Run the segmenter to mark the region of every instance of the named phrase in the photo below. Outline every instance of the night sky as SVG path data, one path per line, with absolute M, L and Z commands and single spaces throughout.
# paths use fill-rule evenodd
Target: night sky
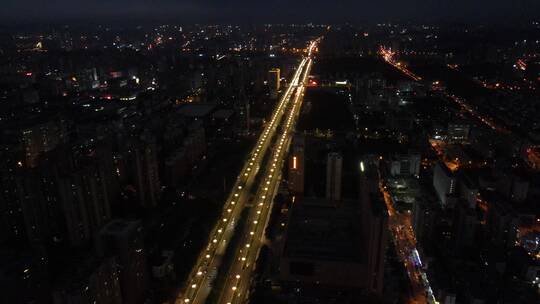
M 206 0 L 1 0 L 0 18 L 21 21 L 42 21 L 87 18 L 129 19 L 146 18 L 177 18 L 181 21 L 196 22 L 231 22 L 235 23 L 254 22 L 302 22 L 377 21 L 395 18 L 418 20 L 447 20 L 464 21 L 479 20 L 502 21 L 511 18 L 528 18 L 540 15 L 540 0 L 325 0 Z

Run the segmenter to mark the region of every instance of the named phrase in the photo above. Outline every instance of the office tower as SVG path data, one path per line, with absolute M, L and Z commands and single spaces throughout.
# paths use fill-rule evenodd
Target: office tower
M 333 201 L 339 201 L 341 198 L 341 190 L 342 170 L 342 166 L 343 160 L 341 154 L 336 152 L 328 153 L 327 159 L 326 182 L 326 198 Z
M 143 303 L 145 299 L 145 292 L 147 285 L 147 268 L 143 240 L 142 227 L 140 221 L 130 221 L 117 219 L 110 222 L 102 228 L 100 235 L 100 243 L 97 250 L 106 256 L 116 256 L 118 261 L 120 272 L 120 283 L 122 294 L 123 304 L 136 304 Z
M 271 69 L 268 73 L 268 85 L 270 89 L 270 93 L 272 98 L 277 98 L 279 90 L 280 90 L 280 69 L 278 68 L 273 68 L 275 69 Z
M 305 139 L 303 135 L 295 135 L 293 139 L 293 145 L 292 152 L 289 158 L 289 169 L 288 173 L 289 191 L 295 194 L 302 194 L 304 191 L 304 157 Z

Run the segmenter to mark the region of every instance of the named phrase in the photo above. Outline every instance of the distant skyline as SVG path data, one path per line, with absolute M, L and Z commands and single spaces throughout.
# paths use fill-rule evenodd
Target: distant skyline
M 181 22 L 251 23 L 270 22 L 351 22 L 382 21 L 393 19 L 420 21 L 455 21 L 464 22 L 473 21 L 506 22 L 510 20 L 540 17 L 540 1 L 536 0 L 381 0 L 375 1 L 367 0 L 244 0 L 76 0 L 3 0 L 0 18 L 14 22 L 56 22 L 93 19 L 97 21 L 102 18 L 109 21 L 154 20 L 177 20 Z

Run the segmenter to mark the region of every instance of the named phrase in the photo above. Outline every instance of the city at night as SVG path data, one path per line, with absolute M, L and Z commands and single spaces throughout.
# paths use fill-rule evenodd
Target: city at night
M 540 0 L 340 0 L 265 0 L 94 0 L 2 0 L 0 12 L 0 304 L 536 304 L 540 303 Z

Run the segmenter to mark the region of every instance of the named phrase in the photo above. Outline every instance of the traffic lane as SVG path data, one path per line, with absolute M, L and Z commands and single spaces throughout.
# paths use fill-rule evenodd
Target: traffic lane
M 250 285 L 251 273 L 255 267 L 256 259 L 264 238 L 264 232 L 266 228 L 271 210 L 272 201 L 279 186 L 281 179 L 280 174 L 272 174 L 277 167 L 278 171 L 283 165 L 292 137 L 291 132 L 293 128 L 292 120 L 298 116 L 300 108 L 298 104 L 302 92 L 299 91 L 294 101 L 293 108 L 287 121 L 287 126 L 280 140 L 276 150 L 277 154 L 269 165 L 268 169 L 270 178 L 261 188 L 263 188 L 257 194 L 262 200 L 259 201 L 263 208 L 258 210 L 254 209 L 249 220 L 253 219 L 254 226 L 249 228 L 246 232 L 245 236 L 252 241 L 246 243 L 247 248 L 239 249 L 240 258 L 236 259 L 236 266 L 232 273 L 228 276 L 227 284 L 224 288 L 225 295 L 219 303 L 231 303 L 237 297 L 246 296 Z M 268 191 L 274 192 L 272 195 L 268 195 Z M 249 253 L 245 257 L 245 251 Z M 261 222 L 264 218 L 264 224 Z M 242 276 L 245 279 L 241 280 Z
M 224 288 L 225 295 L 220 303 L 227 303 L 231 301 L 235 294 L 243 294 L 248 291 L 238 287 L 237 276 L 246 275 L 245 270 L 250 262 L 253 268 L 259 250 L 261 246 L 261 241 L 264 236 L 265 227 L 266 227 L 272 201 L 281 179 L 280 174 L 275 172 L 277 167 L 279 169 L 282 165 L 284 156 L 286 152 L 283 146 L 286 143 L 283 135 L 276 143 L 276 149 L 277 155 L 273 155 L 273 159 L 269 163 L 265 171 L 266 178 L 256 195 L 256 202 L 249 215 L 249 224 L 243 236 L 243 244 L 250 247 L 240 247 L 236 254 L 235 267 L 231 270 Z M 248 273 L 244 282 L 249 281 L 250 272 L 248 269 Z M 287 135 L 290 131 L 290 126 L 283 132 Z M 294 116 L 292 111 L 289 117 Z M 248 251 L 248 256 L 245 255 Z
M 251 259 L 252 266 L 253 268 L 260 246 L 261 240 L 264 236 L 264 231 L 267 221 L 273 195 L 268 198 L 264 197 L 270 187 L 276 189 L 279 184 L 280 179 L 279 175 L 274 174 L 262 187 L 263 196 L 258 190 L 257 195 L 261 195 L 264 199 L 258 203 L 263 205 L 262 210 L 252 210 L 249 220 L 256 218 L 253 222 L 256 227 L 250 227 L 249 235 L 246 233 L 242 235 L 248 239 L 251 239 L 251 242 L 247 242 L 243 250 L 241 246 L 237 253 L 242 254 L 240 258 L 236 260 L 235 265 L 237 269 L 233 269 L 228 276 L 227 280 L 224 287 L 225 296 L 221 298 L 221 303 L 229 303 L 235 295 L 241 295 L 248 291 L 243 289 L 238 289 L 236 280 L 240 280 L 241 274 L 234 271 L 243 273 Z M 277 155 L 274 156 L 274 160 L 270 164 L 270 172 L 274 172 L 277 163 L 280 169 L 287 151 L 290 143 L 290 132 L 292 128 L 291 124 L 293 119 L 297 118 L 300 108 L 298 103 L 302 95 L 303 86 L 302 89 L 298 90 L 293 102 L 291 112 L 286 122 L 286 127 L 278 143 L 277 150 Z M 302 79 L 305 83 L 311 64 L 311 60 L 309 60 L 307 68 Z M 261 225 L 260 221 L 262 212 L 264 212 L 265 224 Z M 243 281 L 249 283 L 250 275 Z M 248 257 L 244 257 L 244 251 L 248 251 Z M 286 149 L 283 149 L 283 145 L 286 140 Z M 250 250 L 248 249 L 254 245 L 257 247 Z M 269 200 L 264 204 L 265 199 Z
M 228 277 L 227 283 L 224 289 L 225 295 L 219 303 L 228 303 L 232 301 L 234 297 L 246 295 L 248 291 L 252 268 L 255 266 L 256 259 L 261 246 L 271 209 L 272 201 L 278 188 L 281 179 L 280 174 L 273 172 L 282 167 L 290 142 L 291 135 L 289 134 L 292 129 L 290 122 L 298 113 L 297 104 L 299 99 L 295 97 L 295 103 L 288 119 L 289 126 L 284 130 L 284 134 L 280 138 L 276 151 L 277 155 L 274 155 L 273 159 L 268 165 L 265 175 L 269 177 L 261 187 L 257 194 L 258 201 L 251 212 L 249 218 L 252 224 L 249 226 L 244 234 L 244 239 L 250 240 L 245 243 L 246 248 L 240 248 L 235 261 L 236 267 L 232 270 Z M 245 279 L 238 282 L 243 275 Z M 248 256 L 245 255 L 247 250 Z M 300 96 L 300 91 L 297 96 Z M 287 146 L 284 149 L 283 145 Z
M 254 155 L 259 158 L 250 160 L 256 160 L 260 164 L 263 158 L 262 153 L 259 153 L 261 149 L 266 150 L 272 137 L 276 130 L 279 121 L 283 118 L 285 106 L 291 98 L 295 88 L 288 88 L 280 104 L 276 113 L 274 113 L 271 123 L 261 135 L 254 150 Z M 194 298 L 193 302 L 197 302 L 197 296 L 198 292 L 204 285 L 207 276 L 198 269 L 212 267 L 215 257 L 215 251 L 211 250 L 212 243 L 209 243 L 206 254 L 198 256 L 201 261 L 197 262 L 198 267 L 193 268 L 197 269 L 196 278 L 200 276 L 201 280 L 190 280 L 190 284 L 188 284 L 188 290 L 184 295 L 185 299 L 184 302 L 189 304 L 190 298 Z M 249 190 L 256 175 L 256 173 L 250 174 L 251 168 L 255 163 L 251 162 L 245 165 L 244 177 L 247 174 L 248 181 L 246 183 L 249 187 L 241 193 L 234 194 L 239 203 L 236 205 L 244 205 L 241 203 L 245 200 L 246 194 L 249 195 Z M 216 235 L 215 231 L 212 236 L 214 236 L 213 243 L 221 243 L 225 237 L 225 239 L 230 239 L 231 234 L 224 234 Z M 298 69 L 293 82 L 297 82 L 298 77 L 300 76 L 306 62 L 304 59 L 301 64 L 301 68 Z M 221 220 L 226 222 L 227 218 L 222 216 Z M 241 187 L 237 182 L 234 187 Z M 264 144 L 264 148 L 260 142 L 261 138 Z M 242 183 L 242 177 L 239 178 L 239 183 Z M 234 210 L 241 210 L 241 208 L 234 208 Z M 211 259 L 209 263 L 205 259 Z M 216 230 L 219 230 L 218 225 Z M 269 133 L 271 130 L 272 134 Z
M 264 195 L 266 193 L 271 192 L 276 192 L 278 189 L 280 178 L 278 175 L 268 186 L 269 190 L 259 194 L 259 197 L 265 195 L 265 199 L 259 200 L 257 204 L 263 204 L 260 209 L 253 208 L 250 218 L 252 225 L 246 229 L 244 241 L 238 251 L 235 260 L 235 267 L 231 269 L 227 282 L 224 288 L 224 295 L 219 303 L 232 303 L 236 298 L 240 297 L 247 296 L 249 289 L 251 279 L 251 275 L 256 265 L 256 261 L 258 253 L 264 242 L 264 235 L 267 221 L 271 208 L 271 204 L 274 194 Z M 270 166 L 269 168 L 274 168 Z

